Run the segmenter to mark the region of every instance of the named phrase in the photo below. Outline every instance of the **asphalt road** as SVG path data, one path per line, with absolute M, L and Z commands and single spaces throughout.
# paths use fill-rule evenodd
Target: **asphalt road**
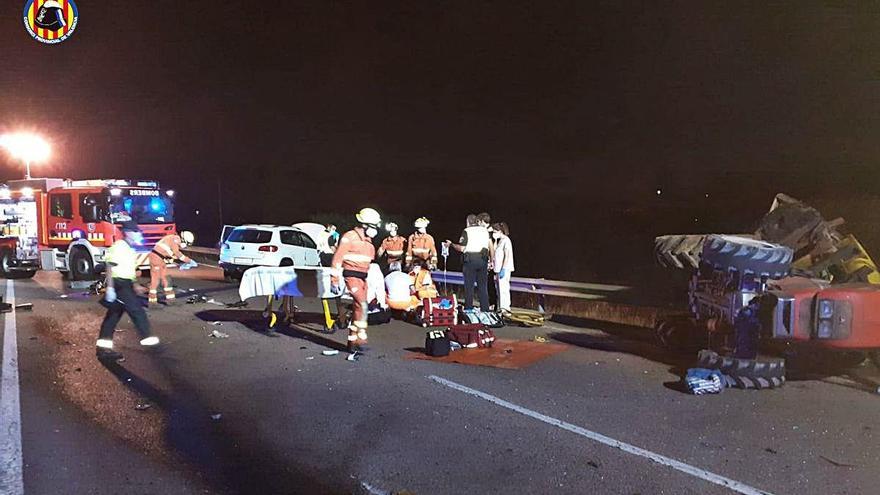
M 117 366 L 103 366 L 94 358 L 94 342 L 103 310 L 93 297 L 65 287 L 58 273 L 40 273 L 35 279 L 14 281 L 15 300 L 35 304 L 32 312 L 16 311 L 24 494 L 187 494 L 402 493 L 429 494 L 493 493 L 712 494 L 738 493 L 809 494 L 874 494 L 880 492 L 880 397 L 876 393 L 876 372 L 865 365 L 847 373 L 851 376 L 796 375 L 780 390 L 752 392 L 730 389 L 717 396 L 690 396 L 676 384 L 688 360 L 665 354 L 650 344 L 643 330 L 607 325 L 567 326 L 554 321 L 538 331 L 515 328 L 499 329 L 498 337 L 525 340 L 538 334 L 569 344 L 568 349 L 523 369 L 513 370 L 406 359 L 424 341 L 423 329 L 399 321 L 371 328 L 371 353 L 353 362 L 320 351 L 342 347 L 345 335 L 323 336 L 310 332 L 317 320 L 318 301 L 299 301 L 303 323 L 272 337 L 263 332 L 257 301 L 246 309 L 229 309 L 210 303 L 184 304 L 149 310 L 154 330 L 166 343 L 160 353 L 139 350 L 133 325 L 125 318 L 115 339 L 126 360 Z M 238 300 L 235 287 L 221 282 L 219 271 L 206 267 L 177 277 L 180 294 L 201 293 L 222 303 Z M 227 339 L 208 336 L 212 329 L 228 335 Z

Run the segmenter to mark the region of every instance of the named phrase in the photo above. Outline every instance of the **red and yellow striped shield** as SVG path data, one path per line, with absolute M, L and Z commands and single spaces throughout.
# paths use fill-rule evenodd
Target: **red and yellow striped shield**
M 27 0 L 24 7 L 23 20 L 26 30 L 36 40 L 44 43 L 53 44 L 62 42 L 72 35 L 78 23 L 78 10 L 74 0 Z

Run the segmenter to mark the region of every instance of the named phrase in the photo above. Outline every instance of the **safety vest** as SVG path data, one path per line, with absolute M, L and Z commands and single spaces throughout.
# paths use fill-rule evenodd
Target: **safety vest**
M 106 251 L 104 259 L 106 263 L 110 265 L 113 278 L 129 280 L 135 280 L 137 277 L 136 271 L 139 264 L 138 261 L 139 257 L 137 252 L 124 240 L 118 240 Z
M 488 254 L 491 240 L 488 230 L 485 227 L 475 226 L 465 228 L 462 238 L 464 245 L 463 253 L 477 253 Z

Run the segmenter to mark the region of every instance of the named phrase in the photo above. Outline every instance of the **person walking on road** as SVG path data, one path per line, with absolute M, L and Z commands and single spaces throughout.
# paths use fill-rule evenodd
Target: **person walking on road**
M 385 225 L 389 235 L 382 242 L 377 253 L 377 257 L 381 258 L 383 255 L 387 257 L 388 271 L 390 272 L 402 270 L 402 264 L 405 252 L 406 239 L 398 234 L 398 228 L 397 224 L 391 222 Z
M 345 233 L 341 238 L 332 260 L 331 291 L 335 294 L 342 294 L 340 279 L 344 279 L 345 285 L 353 300 L 353 316 L 349 325 L 348 348 L 350 352 L 366 350 L 368 337 L 367 332 L 368 297 L 367 281 L 370 265 L 375 257 L 375 249 L 371 240 L 378 235 L 377 227 L 381 224 L 381 217 L 375 209 L 363 208 L 355 216 L 360 225 Z
M 502 313 L 509 313 L 511 309 L 510 284 L 512 274 L 514 270 L 513 248 L 511 240 L 509 236 L 509 230 L 506 223 L 497 223 L 492 226 L 492 235 L 495 242 L 493 261 L 493 265 L 496 276 L 498 298 L 497 311 Z
M 478 293 L 481 311 L 486 312 L 490 311 L 488 292 L 488 270 L 489 260 L 494 257 L 494 251 L 488 230 L 485 225 L 481 225 L 477 215 L 470 214 L 466 220 L 466 227 L 462 233 L 459 244 L 452 243 L 449 239 L 444 242 L 452 246 L 455 250 L 461 252 L 463 256 L 462 270 L 464 278 L 464 288 L 465 294 L 464 309 L 468 311 L 473 310 L 474 286 L 476 285 Z
M 160 239 L 149 254 L 148 259 L 150 267 L 150 287 L 148 297 L 148 304 L 158 304 L 158 286 L 163 285 L 166 303 L 172 303 L 176 297 L 174 289 L 170 284 L 167 272 L 167 263 L 176 260 L 185 264 L 180 269 L 196 268 L 197 263 L 182 253 L 181 249 L 192 243 L 194 239 L 192 232 L 184 232 L 179 235 L 175 234 L 169 234 Z
M 434 237 L 427 233 L 427 228 L 430 222 L 426 217 L 420 217 L 414 221 L 414 225 L 416 232 L 410 235 L 407 243 L 406 266 L 408 270 L 412 268 L 414 260 L 419 259 L 426 261 L 430 270 L 435 270 L 437 266 L 437 252 Z
M 116 241 L 105 253 L 106 273 L 106 290 L 104 295 L 103 304 L 108 309 L 100 328 L 99 337 L 96 343 L 96 354 L 98 359 L 112 361 L 121 360 L 123 355 L 113 350 L 113 338 L 116 326 L 124 313 L 128 314 L 141 337 L 140 344 L 146 347 L 153 347 L 159 344 L 159 338 L 152 335 L 147 315 L 136 293 L 134 285 L 137 278 L 138 255 L 133 246 L 143 245 L 143 237 L 136 222 L 129 220 L 122 224 L 123 239 Z

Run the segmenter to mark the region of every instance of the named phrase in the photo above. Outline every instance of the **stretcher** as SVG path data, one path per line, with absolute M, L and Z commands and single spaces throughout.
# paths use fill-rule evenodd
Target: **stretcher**
M 343 289 L 342 294 L 334 294 L 331 289 L 331 279 L 332 269 L 328 267 L 303 267 L 253 267 L 244 272 L 239 287 L 239 295 L 242 301 L 255 297 L 266 297 L 267 302 L 262 313 L 267 329 L 271 330 L 280 324 L 288 325 L 295 323 L 297 308 L 293 302 L 294 297 L 309 297 L 321 299 L 323 315 L 323 332 L 334 333 L 337 329 L 347 327 L 351 309 L 346 306 L 353 300 L 340 279 L 340 285 Z M 378 281 L 382 281 L 381 272 L 376 264 L 370 266 L 371 275 L 368 279 L 371 300 L 375 297 L 382 307 L 386 307 L 384 284 L 379 284 L 375 287 L 378 273 Z M 335 313 L 331 313 L 331 301 L 335 307 Z M 276 311 L 275 302 L 281 302 Z
M 329 333 L 335 332 L 342 300 L 352 300 L 345 290 L 342 294 L 334 294 L 330 289 L 330 281 L 331 269 L 327 267 L 253 267 L 244 272 L 239 287 L 239 295 L 242 301 L 255 297 L 266 297 L 267 301 L 262 313 L 267 329 L 271 330 L 277 327 L 279 323 L 287 325 L 295 322 L 297 309 L 292 299 L 298 297 L 316 297 L 321 299 L 324 318 L 324 330 Z M 329 301 L 336 301 L 337 315 L 331 314 Z M 280 301 L 277 311 L 275 307 L 276 301 Z

